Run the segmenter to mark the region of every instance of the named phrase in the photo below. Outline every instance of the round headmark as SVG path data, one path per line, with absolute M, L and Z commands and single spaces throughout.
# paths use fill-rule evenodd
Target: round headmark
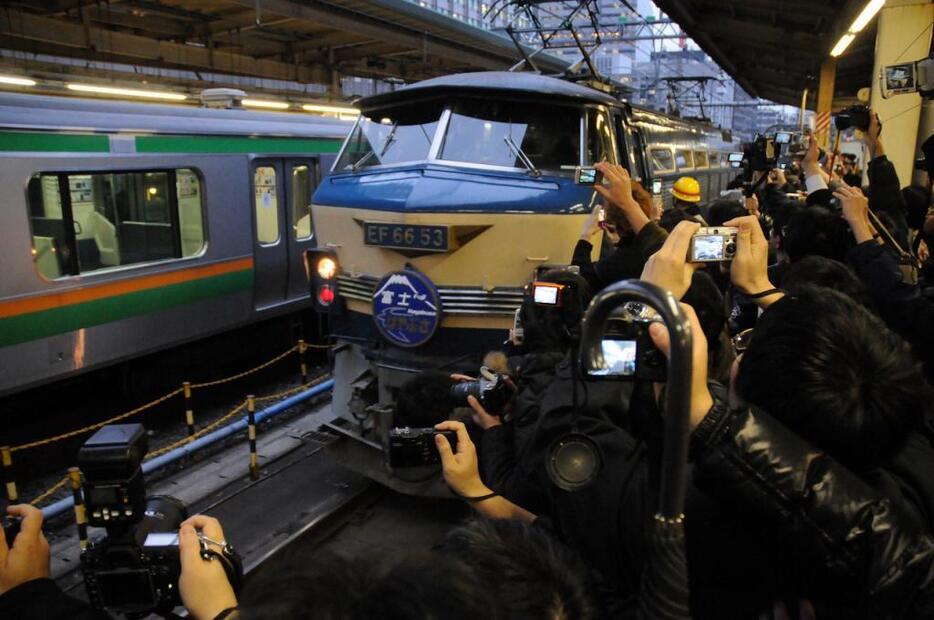
M 402 347 L 417 347 L 427 342 L 434 334 L 440 324 L 442 311 L 440 298 L 434 285 L 425 275 L 412 269 L 388 273 L 376 286 L 373 295 L 373 317 L 378 330 L 390 342 Z

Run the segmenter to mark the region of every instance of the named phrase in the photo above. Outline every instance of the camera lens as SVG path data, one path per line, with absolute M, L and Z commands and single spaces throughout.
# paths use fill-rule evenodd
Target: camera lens
M 725 250 L 726 254 L 731 255 L 735 254 L 736 248 L 736 244 L 733 242 L 728 242 L 725 246 Z
M 184 520 L 188 518 L 188 512 L 183 502 L 171 496 L 154 496 L 147 499 L 145 514 L 135 533 L 137 538 L 140 542 L 145 541 L 149 533 L 176 532 Z
M 468 396 L 472 395 L 479 400 L 481 397 L 481 387 L 479 381 L 463 381 L 465 382 L 454 383 L 450 389 L 450 399 L 454 407 L 463 406 L 468 406 L 467 400 Z

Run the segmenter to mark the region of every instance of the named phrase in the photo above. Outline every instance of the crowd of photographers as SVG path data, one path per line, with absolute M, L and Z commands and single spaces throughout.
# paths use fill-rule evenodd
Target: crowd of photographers
M 934 228 L 934 216 L 929 212 L 931 184 L 903 190 L 881 142 L 879 118 L 870 113 L 861 132 L 868 154 L 866 187 L 853 161 L 846 157 L 838 170 L 813 140 L 787 174 L 762 153 L 746 153 L 753 162 L 742 200 L 726 198 L 705 206 L 679 197 L 659 221 L 652 220 L 650 197 L 619 165 L 598 165 L 605 178 L 595 189 L 606 201 L 605 214 L 592 214 L 574 251 L 574 269 L 544 274 L 534 286 L 556 285 L 577 291 L 561 304 L 541 304 L 528 295 L 521 310 L 522 344 L 506 365 L 516 394 L 509 406 L 494 411 L 472 397 L 473 424 L 445 420 L 436 428 L 457 433 L 456 446 L 441 434 L 436 437 L 447 483 L 487 518 L 523 520 L 543 527 L 578 552 L 593 575 L 592 592 L 600 613 L 612 618 L 633 615 L 648 555 L 650 525 L 658 502 L 659 455 L 665 417 L 658 382 L 598 382 L 577 374 L 576 328 L 590 299 L 600 289 L 629 277 L 655 284 L 681 300 L 694 334 L 690 416 L 691 474 L 685 513 L 691 615 L 696 618 L 814 617 L 821 618 L 934 618 L 934 434 L 931 383 L 934 379 L 931 266 L 926 247 Z M 570 459 L 569 471 L 560 472 L 558 445 L 582 435 L 596 447 Z M 670 341 L 663 323 L 649 320 L 647 332 L 657 349 L 667 355 Z M 721 255 L 709 259 L 697 253 L 698 237 L 722 238 Z M 602 228 L 612 245 L 608 254 L 592 262 L 593 244 Z M 636 347 L 636 358 L 619 367 L 637 379 L 648 360 Z M 934 138 L 923 145 L 929 180 L 934 170 Z
M 476 510 L 478 518 L 453 530 L 432 552 L 348 559 L 340 556 L 295 559 L 289 570 L 259 578 L 237 594 L 217 555 L 227 549 L 221 523 L 201 514 L 186 520 L 179 528 L 180 600 L 196 620 L 247 618 L 638 618 L 637 599 L 650 550 L 648 534 L 658 505 L 661 444 L 665 426 L 665 359 L 672 345 L 665 325 L 637 307 L 626 320 L 637 348 L 617 369 L 630 381 L 600 381 L 581 372 L 578 349 L 582 319 L 594 294 L 618 281 L 640 278 L 680 299 L 693 336 L 690 400 L 690 472 L 684 517 L 692 618 L 934 618 L 934 426 L 931 415 L 934 367 L 934 269 L 927 248 L 934 240 L 930 179 L 934 177 L 934 137 L 924 144 L 928 185 L 903 189 L 884 151 L 878 118 L 872 114 L 861 133 L 868 154 L 865 176 L 848 157 L 836 164 L 812 142 L 784 171 L 762 152 L 747 154 L 751 174 L 720 200 L 702 206 L 688 182 L 678 185 L 673 206 L 656 218 L 651 195 L 619 165 L 600 164 L 596 191 L 605 201 L 585 223 L 569 268 L 544 272 L 528 289 L 508 346 L 487 356 L 481 379 L 429 371 L 412 379 L 397 395 L 396 425 L 431 428 L 447 486 Z M 108 617 L 61 592 L 49 578 L 49 547 L 42 533 L 42 514 L 29 506 L 12 506 L 8 513 L 21 519 L 21 531 L 8 543 L 0 536 L 0 617 L 45 619 Z M 555 466 L 555 446 L 579 436 L 594 448 Z M 591 260 L 601 230 L 606 240 L 601 259 Z M 471 415 L 451 416 L 452 395 Z M 711 257 L 698 250 L 701 242 L 714 243 Z

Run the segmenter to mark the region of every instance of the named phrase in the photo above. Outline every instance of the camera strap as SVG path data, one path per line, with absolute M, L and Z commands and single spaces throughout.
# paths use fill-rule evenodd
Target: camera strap
M 238 553 L 234 550 L 232 546 L 225 542 L 222 544 L 200 538 L 201 550 L 200 554 L 203 559 L 207 561 L 219 560 L 224 569 L 231 586 L 235 593 L 239 593 L 242 587 L 243 570 L 242 561 Z M 211 543 L 219 545 L 221 549 L 220 553 L 209 546 Z

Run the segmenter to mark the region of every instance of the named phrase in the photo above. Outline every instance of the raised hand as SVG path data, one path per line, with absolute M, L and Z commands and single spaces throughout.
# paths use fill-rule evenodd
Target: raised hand
M 678 223 L 666 240 L 661 249 L 650 257 L 645 265 L 640 279 L 658 286 L 671 292 L 676 299 L 681 299 L 690 286 L 694 271 L 701 265 L 688 262 L 687 257 L 693 234 L 701 227 L 698 223 L 691 221 L 683 221 Z

